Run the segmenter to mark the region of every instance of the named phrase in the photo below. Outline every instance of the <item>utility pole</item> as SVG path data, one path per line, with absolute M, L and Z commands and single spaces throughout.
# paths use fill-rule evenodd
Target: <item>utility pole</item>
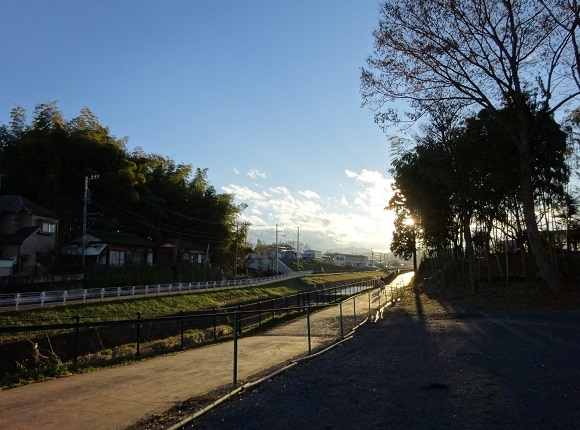
M 298 226 L 297 229 L 297 246 L 296 253 L 297 267 L 297 271 L 300 271 L 300 256 L 299 258 L 300 250 L 299 252 L 300 246 L 300 231 Z
M 86 243 L 86 234 L 87 212 L 87 206 L 90 199 L 89 181 L 94 180 L 99 178 L 99 175 L 93 175 L 89 176 L 85 176 L 84 181 L 83 207 L 82 233 L 82 244 L 81 265 L 83 266 L 85 265 Z
M 278 273 L 278 224 L 276 224 L 276 240 L 275 259 L 275 264 L 276 276 Z
M 237 278 L 237 272 L 238 252 L 238 245 L 239 237 L 238 239 L 239 226 L 239 222 L 237 222 L 236 225 L 236 237 L 235 252 L 234 271 L 234 280 L 238 279 Z

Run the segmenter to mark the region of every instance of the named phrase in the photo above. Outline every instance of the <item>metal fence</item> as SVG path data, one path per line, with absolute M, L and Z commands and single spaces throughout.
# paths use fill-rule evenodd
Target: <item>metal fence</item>
M 0 294 L 0 309 L 12 309 L 17 310 L 22 307 L 42 307 L 47 304 L 56 304 L 65 305 L 69 303 L 82 303 L 92 300 L 100 300 L 143 297 L 151 295 L 174 294 L 189 292 L 217 290 L 266 285 L 290 279 L 311 275 L 313 271 L 303 271 L 261 278 L 183 283 L 155 284 L 106 288 L 84 289 L 76 289 L 56 291 L 28 292 L 9 294 Z
M 11 335 L 27 334 L 41 350 L 49 350 L 63 362 L 72 362 L 75 366 L 79 357 L 96 353 L 104 349 L 110 349 L 130 344 L 130 353 L 139 356 L 144 354 L 143 346 L 172 336 L 178 341 L 173 349 L 184 349 L 211 343 L 221 339 L 234 338 L 244 334 L 250 334 L 257 329 L 285 318 L 291 318 L 297 314 L 305 314 L 308 320 L 308 333 L 304 333 L 308 340 L 308 353 L 311 353 L 311 333 L 316 332 L 317 340 L 326 336 L 330 342 L 342 337 L 352 327 L 372 316 L 376 311 L 398 299 L 405 284 L 393 284 L 380 295 L 373 278 L 360 282 L 338 285 L 315 291 L 309 291 L 272 299 L 222 308 L 216 308 L 199 311 L 178 311 L 174 315 L 150 316 L 140 314 L 119 316 L 115 319 L 104 319 L 97 316 L 76 316 L 58 323 L 21 319 L 7 327 L 0 316 L 0 334 Z M 330 307 L 338 307 L 338 312 L 334 312 L 333 325 L 327 323 L 317 326 L 316 322 L 310 323 L 310 316 Z M 15 343 L 11 345 L 0 345 L 0 355 L 12 354 L 6 362 L 25 362 L 25 357 L 14 356 L 19 349 Z M 0 369 L 5 374 L 15 369 Z

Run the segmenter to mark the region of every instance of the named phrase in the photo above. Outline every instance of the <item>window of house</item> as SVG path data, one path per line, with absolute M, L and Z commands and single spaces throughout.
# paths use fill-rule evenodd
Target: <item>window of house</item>
M 133 257 L 132 262 L 133 265 L 141 265 L 144 260 L 144 255 L 142 252 L 138 252 L 138 251 L 133 253 Z
M 124 266 L 125 258 L 125 251 L 111 250 L 109 253 L 109 265 L 112 266 Z
M 41 225 L 41 227 L 40 232 L 44 234 L 55 234 L 56 232 L 56 224 L 54 223 L 43 221 Z

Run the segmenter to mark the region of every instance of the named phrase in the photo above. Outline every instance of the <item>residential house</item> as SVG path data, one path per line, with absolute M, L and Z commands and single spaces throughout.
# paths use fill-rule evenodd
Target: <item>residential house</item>
M 210 252 L 209 245 L 203 245 L 189 240 L 173 238 L 168 238 L 166 242 L 155 248 L 154 260 L 155 264 L 166 265 L 170 265 L 177 262 L 184 263 L 188 263 L 196 265 L 205 265 L 210 263 L 209 254 Z
M 85 241 L 86 244 L 84 252 L 86 264 L 91 264 L 111 266 L 115 267 L 138 266 L 148 266 L 153 264 L 153 248 L 154 244 L 150 241 L 133 234 L 103 231 L 94 231 L 92 230 L 87 233 Z M 61 254 L 70 256 L 77 260 L 82 256 L 82 237 L 78 237 L 71 245 L 65 247 L 60 250 Z
M 57 215 L 37 204 L 19 195 L 0 195 L 0 262 L 0 277 L 16 273 L 27 275 L 34 275 L 45 266 L 52 263 L 55 255 L 57 243 L 59 221 Z

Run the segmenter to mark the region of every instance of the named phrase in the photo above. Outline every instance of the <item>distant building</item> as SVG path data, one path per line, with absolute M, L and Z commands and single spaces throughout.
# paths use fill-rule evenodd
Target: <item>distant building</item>
M 322 253 L 321 251 L 311 250 L 306 250 L 302 253 L 302 257 L 305 258 L 314 259 L 318 259 L 322 258 Z
M 336 254 L 333 258 L 333 264 L 340 267 L 368 267 L 368 257 L 363 255 Z

